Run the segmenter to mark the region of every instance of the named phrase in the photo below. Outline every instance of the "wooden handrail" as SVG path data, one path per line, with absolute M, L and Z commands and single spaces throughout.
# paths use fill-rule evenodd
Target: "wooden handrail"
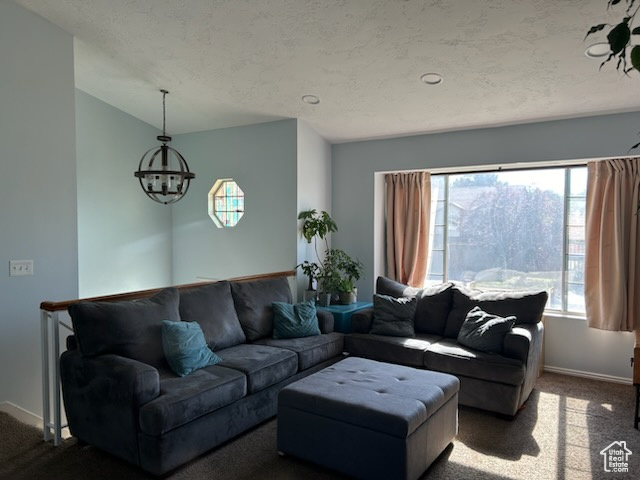
M 151 297 L 165 288 L 159 288 L 129 292 L 117 294 L 78 299 L 54 302 L 52 301 L 43 301 L 40 305 L 41 310 L 52 312 L 65 310 L 71 305 L 79 302 L 102 301 L 119 301 Z M 296 270 L 285 271 L 270 273 L 236 277 L 228 279 L 225 281 L 241 282 L 264 279 L 296 276 Z M 213 280 L 175 286 L 179 290 L 185 290 L 224 280 Z

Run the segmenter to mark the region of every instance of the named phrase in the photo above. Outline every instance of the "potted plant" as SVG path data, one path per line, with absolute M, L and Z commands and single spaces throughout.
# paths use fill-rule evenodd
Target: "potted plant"
M 354 283 L 360 279 L 363 269 L 363 264 L 358 260 L 351 257 L 341 249 L 328 249 L 322 268 L 323 280 L 325 289 L 337 294 L 341 304 L 351 304 L 356 302 L 357 298 L 357 288 Z
M 318 249 L 318 239 L 323 240 L 325 245 L 325 251 L 329 251 L 327 235 L 338 230 L 335 222 L 325 210 L 318 213 L 315 209 L 311 209 L 300 212 L 297 218 L 302 221 L 301 228 L 302 235 L 310 245 L 313 241 L 317 262 L 311 262 L 306 260 L 298 266 L 308 278 L 308 284 L 304 296 L 305 300 L 317 297 L 317 293 L 313 286 L 314 280 L 318 280 L 318 288 L 322 288 L 327 292 L 332 292 L 325 287 L 327 282 L 330 282 L 330 275 L 325 275 L 323 271 L 323 264 L 320 253 Z M 325 299 L 321 304 L 326 303 L 326 294 Z
M 304 301 L 307 301 L 311 299 L 317 299 L 317 292 L 314 286 L 314 280 L 317 280 L 321 270 L 319 264 L 305 260 L 303 263 L 299 264 L 296 268 L 300 268 L 304 274 L 308 277 L 308 282 L 307 287 L 304 293 Z

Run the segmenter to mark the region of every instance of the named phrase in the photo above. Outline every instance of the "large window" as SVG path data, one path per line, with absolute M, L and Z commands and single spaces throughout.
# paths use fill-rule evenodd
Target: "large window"
M 568 167 L 451 175 L 432 175 L 432 218 L 429 267 L 426 284 L 451 280 L 481 289 L 521 290 L 544 289 L 551 295 L 547 308 L 567 312 L 584 313 L 583 289 L 585 200 L 587 176 L 586 167 Z

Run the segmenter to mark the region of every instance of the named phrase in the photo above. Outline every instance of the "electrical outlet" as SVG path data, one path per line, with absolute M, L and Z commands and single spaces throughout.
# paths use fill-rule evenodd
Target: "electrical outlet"
M 9 276 L 26 276 L 33 275 L 33 260 L 11 260 L 9 263 Z

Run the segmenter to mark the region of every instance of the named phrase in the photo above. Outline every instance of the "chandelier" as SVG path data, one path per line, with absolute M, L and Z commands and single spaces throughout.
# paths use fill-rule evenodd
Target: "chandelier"
M 165 97 L 169 92 L 163 89 L 159 91 L 163 94 L 163 122 L 162 135 L 156 138 L 163 144 L 161 146 L 152 148 L 145 152 L 141 159 L 137 170 L 133 175 L 139 179 L 142 188 L 148 197 L 157 202 L 164 204 L 170 204 L 179 201 L 188 191 L 191 179 L 195 178 L 195 173 L 190 172 L 187 162 L 179 152 L 166 144 L 171 141 L 171 137 L 166 135 L 166 116 Z

